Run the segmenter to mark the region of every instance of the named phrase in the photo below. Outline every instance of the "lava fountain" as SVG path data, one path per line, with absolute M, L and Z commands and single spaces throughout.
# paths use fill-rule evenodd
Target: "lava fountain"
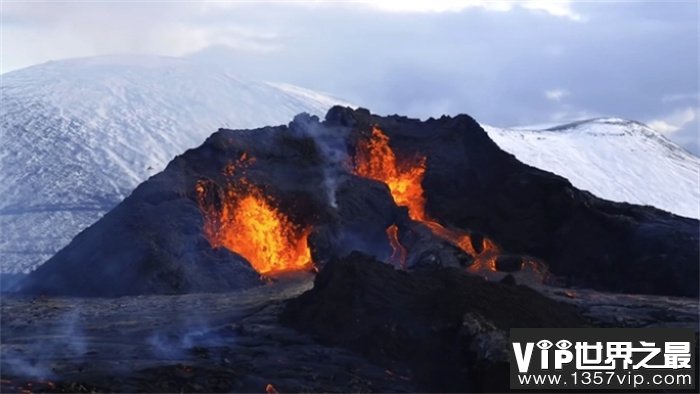
M 399 166 L 395 155 L 389 144 L 389 138 L 375 125 L 372 130 L 370 138 L 361 140 L 356 148 L 354 160 L 355 166 L 355 173 L 360 176 L 376 180 L 384 183 L 388 186 L 397 205 L 408 207 L 409 215 L 413 220 L 425 221 L 425 199 L 423 193 L 422 182 L 425 171 L 425 156 L 419 156 L 414 163 L 403 163 Z
M 229 177 L 229 183 L 224 187 L 217 187 L 212 181 L 202 180 L 196 184 L 195 189 L 198 203 L 204 219 L 204 234 L 214 248 L 224 247 L 238 254 L 247 260 L 259 274 L 269 274 L 308 269 L 312 267 L 311 254 L 307 242 L 311 227 L 303 227 L 292 222 L 288 215 L 281 211 L 278 205 L 272 197 L 264 193 L 262 189 L 251 183 L 243 176 L 235 177 L 240 170 L 255 161 L 244 155 L 237 162 L 227 165 L 223 173 Z
M 489 239 L 483 237 L 480 245 L 474 245 L 472 237 L 467 232 L 448 229 L 427 215 L 425 211 L 425 198 L 422 183 L 426 168 L 426 156 L 419 156 L 411 160 L 406 160 L 399 162 L 389 143 L 389 138 L 378 126 L 373 126 L 370 136 L 358 142 L 354 159 L 354 171 L 357 175 L 383 182 L 388 186 L 396 205 L 408 207 L 410 219 L 424 223 L 435 235 L 452 243 L 474 258 L 474 263 L 469 269 L 474 270 L 486 269 L 495 272 L 495 261 L 500 251 L 496 244 Z M 401 266 L 405 265 L 406 252 L 399 242 L 398 237 L 398 230 L 396 225 L 391 225 L 387 230 L 387 235 L 394 252 L 391 257 L 392 263 L 396 258 L 403 259 Z

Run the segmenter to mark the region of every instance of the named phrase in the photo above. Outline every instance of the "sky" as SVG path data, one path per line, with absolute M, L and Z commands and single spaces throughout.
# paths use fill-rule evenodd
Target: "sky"
M 695 154 L 700 154 L 699 23 L 700 8 L 698 0 L 632 1 L 587 0 L 583 1 L 524 0 L 520 1 L 451 0 L 413 1 L 409 0 L 345 1 L 170 1 L 148 2 L 122 1 L 1 1 L 0 71 L 7 72 L 50 60 L 97 55 L 137 53 L 187 57 L 228 66 L 232 71 L 249 78 L 286 82 L 330 93 L 380 114 L 398 114 L 423 118 L 445 114 L 467 113 L 486 125 L 515 126 L 554 124 L 593 117 L 612 116 L 643 121 Z

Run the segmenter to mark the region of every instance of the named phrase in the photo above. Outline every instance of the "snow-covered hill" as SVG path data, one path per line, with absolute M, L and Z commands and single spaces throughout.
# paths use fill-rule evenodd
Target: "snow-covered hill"
M 188 59 L 151 56 L 108 56 L 51 62 L 2 75 L 0 118 L 0 270 L 4 272 L 24 271 L 40 264 L 120 201 L 139 183 L 160 170 L 176 155 L 200 144 L 218 127 L 249 128 L 289 122 L 296 113 L 306 112 L 323 115 L 333 104 L 347 104 L 327 95 L 286 84 L 243 80 L 221 68 Z M 700 218 L 700 159 L 688 153 L 643 124 L 619 119 L 596 119 L 543 130 L 504 129 L 484 126 L 491 137 L 504 149 L 526 163 L 565 176 L 576 186 L 606 199 L 651 205 L 688 217 Z
M 587 190 L 600 197 L 615 201 L 654 206 L 679 215 L 694 218 L 700 218 L 700 159 L 684 150 L 647 126 L 637 122 L 614 118 L 600 118 L 572 123 L 543 130 L 506 129 L 484 126 L 490 137 L 503 149 L 513 154 L 520 160 L 532 166 L 552 172 L 567 178 L 578 188 Z
M 5 273 L 26 270 L 41 263 L 66 244 L 81 230 L 95 221 L 124 198 L 137 184 L 163 169 L 174 156 L 200 144 L 219 127 L 248 128 L 287 123 L 300 112 L 322 115 L 334 104 L 347 104 L 333 97 L 291 85 L 243 80 L 221 68 L 185 59 L 153 56 L 109 56 L 66 60 L 42 64 L 2 75 L 0 121 L 0 267 Z

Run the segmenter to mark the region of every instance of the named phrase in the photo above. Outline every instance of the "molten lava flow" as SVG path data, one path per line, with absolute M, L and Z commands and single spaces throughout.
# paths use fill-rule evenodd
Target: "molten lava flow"
M 265 389 L 267 394 L 277 394 L 279 393 L 275 387 L 271 384 L 267 384 Z
M 425 214 L 424 210 L 425 202 L 423 194 L 422 182 L 425 171 L 425 157 L 418 157 L 415 163 L 403 163 L 399 166 L 396 158 L 389 144 L 389 139 L 378 127 L 374 126 L 370 138 L 360 141 L 356 149 L 355 162 L 355 171 L 357 175 L 383 182 L 388 186 L 397 205 L 406 206 L 412 219 L 420 221 L 425 220 Z
M 485 237 L 481 237 L 481 245 L 475 245 L 475 239 L 468 233 L 461 231 L 447 229 L 435 221 L 425 221 L 424 224 L 429 227 L 434 234 L 449 241 L 474 258 L 473 262 L 467 269 L 473 272 L 477 273 L 485 271 L 496 271 L 496 259 L 500 253 L 500 250 L 494 242 Z
M 486 269 L 495 271 L 495 258 L 499 253 L 499 249 L 494 242 L 486 238 L 483 239 L 478 251 L 474 244 L 471 236 L 466 232 L 447 229 L 439 223 L 428 216 L 425 211 L 425 199 L 422 184 L 426 169 L 426 156 L 420 156 L 412 163 L 406 161 L 399 163 L 389 144 L 389 138 L 378 126 L 373 126 L 370 137 L 359 141 L 356 150 L 354 159 L 356 175 L 384 182 L 388 187 L 396 204 L 408 208 L 410 218 L 424 224 L 436 235 L 456 245 L 466 253 L 475 258 L 475 262 L 472 266 L 476 270 Z M 392 225 L 387 230 L 387 235 L 394 251 L 391 258 L 394 263 L 396 256 L 402 256 L 405 264 L 406 251 L 398 241 L 396 225 Z
M 389 241 L 393 251 L 390 260 L 391 263 L 402 268 L 405 268 L 407 253 L 406 249 L 404 247 L 400 242 L 398 238 L 398 227 L 394 224 L 390 225 L 386 231 Z
M 231 182 L 223 190 L 216 187 L 211 182 L 201 181 L 197 183 L 195 189 L 201 211 L 204 217 L 204 234 L 214 248 L 224 247 L 237 253 L 247 260 L 258 273 L 266 274 L 311 268 L 311 256 L 307 241 L 311 229 L 298 227 L 282 212 L 276 207 L 273 199 L 263 193 L 261 189 L 242 178 L 235 182 Z M 216 193 L 221 204 L 214 204 L 208 193 Z M 227 165 L 225 172 L 234 172 L 235 166 Z

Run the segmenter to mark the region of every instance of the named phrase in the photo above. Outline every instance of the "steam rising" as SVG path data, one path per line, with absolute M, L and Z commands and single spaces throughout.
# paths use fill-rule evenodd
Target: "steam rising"
M 324 187 L 330 207 L 337 208 L 336 192 L 339 184 L 338 180 L 341 174 L 348 172 L 351 161 L 350 156 L 348 155 L 346 143 L 347 139 L 347 130 L 342 128 L 335 129 L 327 126 L 321 127 L 317 116 L 302 113 L 296 116 L 291 124 L 290 130 L 296 135 L 309 137 L 313 139 L 321 154 L 325 162 L 322 168 L 324 179 Z

